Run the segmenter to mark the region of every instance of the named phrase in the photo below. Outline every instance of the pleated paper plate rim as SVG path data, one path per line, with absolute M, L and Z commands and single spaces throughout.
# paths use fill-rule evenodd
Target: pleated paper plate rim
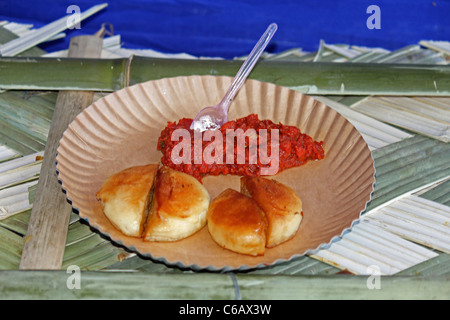
M 230 108 L 230 120 L 256 113 L 260 119 L 268 119 L 288 125 L 295 125 L 315 139 L 324 141 L 325 159 L 308 163 L 301 167 L 286 170 L 272 177 L 291 186 L 301 196 L 304 206 L 304 218 L 298 232 L 294 238 L 274 248 L 268 249 L 264 256 L 254 257 L 237 254 L 217 246 L 210 238 L 206 227 L 189 238 L 173 243 L 151 243 L 122 235 L 105 217 L 98 202 L 95 198 L 95 193 L 108 176 L 126 167 L 159 162 L 161 154 L 156 148 L 156 140 L 168 121 L 176 121 L 184 117 L 193 118 L 202 107 L 216 104 L 225 93 L 233 78 L 218 76 L 186 76 L 160 79 L 137 84 L 103 97 L 84 110 L 69 126 L 61 139 L 56 158 L 58 178 L 66 195 L 74 210 L 96 230 L 118 244 L 141 255 L 171 266 L 196 270 L 225 271 L 254 269 L 289 261 L 326 247 L 352 228 L 366 208 L 371 198 L 375 181 L 375 169 L 372 155 L 365 141 L 352 124 L 330 107 L 308 96 L 281 86 L 254 80 L 247 80 Z M 213 198 L 227 187 L 238 189 L 239 176 L 205 177 L 204 183 Z

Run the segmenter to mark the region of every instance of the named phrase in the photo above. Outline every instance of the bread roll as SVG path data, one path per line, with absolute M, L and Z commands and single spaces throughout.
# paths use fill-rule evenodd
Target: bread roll
M 211 202 L 207 217 L 208 229 L 210 234 L 214 241 L 222 247 L 238 253 L 256 256 L 264 254 L 266 241 L 266 232 L 267 224 L 264 213 L 254 200 L 239 192 L 232 189 L 226 189 Z
M 294 236 L 298 229 L 302 219 L 302 202 L 293 189 L 275 180 L 262 177 L 241 177 L 241 192 L 253 198 L 254 200 L 261 208 L 265 212 L 268 223 L 267 238 L 266 246 L 270 248 L 290 239 Z
M 176 241 L 188 237 L 205 226 L 206 222 L 206 215 L 209 205 L 210 199 L 209 194 L 205 187 L 196 179 L 192 176 L 185 173 L 174 170 L 168 167 L 162 166 L 158 172 L 155 181 L 155 185 L 152 202 L 145 228 L 143 239 L 147 241 Z
M 96 194 L 98 200 L 100 200 L 105 215 L 114 226 L 127 236 L 140 237 L 143 231 L 143 227 L 148 211 L 149 203 L 151 196 L 151 191 L 158 168 L 158 164 L 150 164 L 143 166 L 137 166 L 131 167 L 110 176 L 103 184 Z

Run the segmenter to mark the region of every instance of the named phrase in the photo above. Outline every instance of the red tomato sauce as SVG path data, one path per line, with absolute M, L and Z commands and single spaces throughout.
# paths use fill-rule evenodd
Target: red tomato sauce
M 182 118 L 178 122 L 168 122 L 167 127 L 163 129 L 158 140 L 157 149 L 162 152 L 162 164 L 179 171 L 187 173 L 195 177 L 200 181 L 207 175 L 225 175 L 229 174 L 243 176 L 257 176 L 261 175 L 261 169 L 270 166 L 266 161 L 264 165 L 258 156 L 256 163 L 249 161 L 249 149 L 250 145 L 247 139 L 244 145 L 238 145 L 237 141 L 234 142 L 234 150 L 229 151 L 234 153 L 234 160 L 236 160 L 237 154 L 240 148 L 245 148 L 245 163 L 238 163 L 238 161 L 233 161 L 233 163 L 226 163 L 226 152 L 227 148 L 226 143 L 226 137 L 227 131 L 241 129 L 245 131 L 248 129 L 255 129 L 257 133 L 261 129 L 267 129 L 267 145 L 268 155 L 273 156 L 271 143 L 271 130 L 275 129 L 278 130 L 279 153 L 278 158 L 278 169 L 275 173 L 280 172 L 288 168 L 300 166 L 311 160 L 319 160 L 324 158 L 323 141 L 315 141 L 308 135 L 301 132 L 299 128 L 292 126 L 284 125 L 280 123 L 276 124 L 270 120 L 259 120 L 257 115 L 251 114 L 246 117 L 230 121 L 224 124 L 220 129 L 223 139 L 223 159 L 222 163 L 209 163 L 203 159 L 201 163 L 194 163 L 194 131 L 189 128 L 193 119 Z M 191 139 L 191 162 L 175 164 L 172 160 L 172 151 L 177 144 L 182 141 L 172 141 L 172 133 L 177 129 L 184 129 L 189 131 Z M 205 141 L 201 140 L 202 152 L 208 145 L 214 141 Z

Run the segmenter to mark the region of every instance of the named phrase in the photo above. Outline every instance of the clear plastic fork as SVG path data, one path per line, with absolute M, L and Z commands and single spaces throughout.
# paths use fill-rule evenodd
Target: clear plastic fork
M 190 128 L 196 130 L 202 131 L 219 129 L 222 125 L 228 121 L 228 109 L 235 96 L 244 83 L 246 79 L 273 36 L 277 29 L 277 24 L 272 23 L 261 37 L 249 55 L 240 68 L 227 92 L 219 104 L 215 106 L 204 107 L 196 116 L 193 121 Z

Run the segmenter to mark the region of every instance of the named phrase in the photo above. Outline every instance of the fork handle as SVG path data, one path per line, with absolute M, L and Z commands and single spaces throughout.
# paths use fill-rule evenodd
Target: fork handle
M 261 37 L 239 70 L 234 79 L 230 87 L 224 97 L 220 103 L 223 109 L 227 112 L 231 102 L 234 98 L 237 93 L 250 73 L 264 50 L 273 36 L 277 29 L 277 24 L 272 22 Z

